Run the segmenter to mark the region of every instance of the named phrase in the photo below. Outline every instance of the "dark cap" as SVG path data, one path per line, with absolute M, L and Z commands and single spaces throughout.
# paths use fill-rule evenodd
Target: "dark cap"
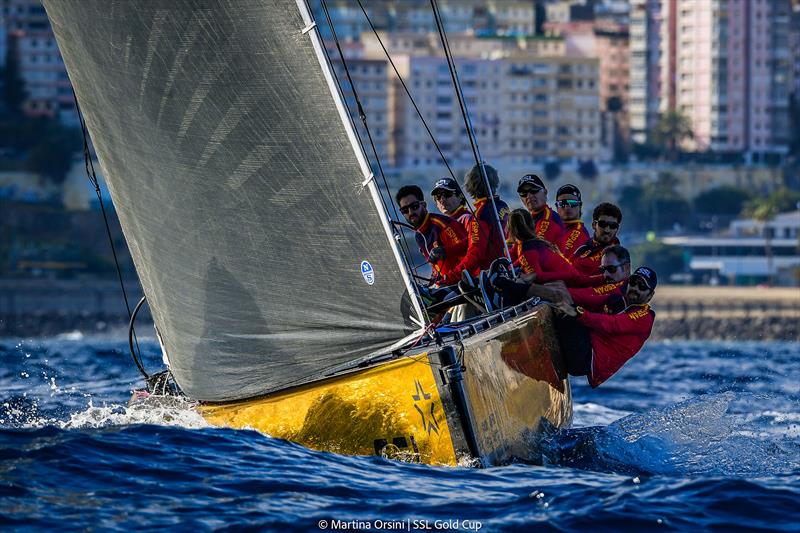
M 657 283 L 657 274 L 653 269 L 643 266 L 636 269 L 632 276 L 638 276 L 643 279 L 648 287 L 652 290 L 656 289 Z
M 437 190 L 444 190 L 452 192 L 460 192 L 460 188 L 458 184 L 454 179 L 450 178 L 444 178 L 439 180 L 435 183 L 434 187 L 431 192 L 432 195 L 436 193 Z
M 558 189 L 556 196 L 556 198 L 563 194 L 570 194 L 576 196 L 577 200 L 581 200 L 581 194 L 579 189 L 575 185 L 569 184 L 565 184 Z
M 542 190 L 546 188 L 543 182 L 540 177 L 534 174 L 527 174 L 520 179 L 518 185 L 517 192 L 519 193 L 523 187 L 528 186 L 533 188 Z

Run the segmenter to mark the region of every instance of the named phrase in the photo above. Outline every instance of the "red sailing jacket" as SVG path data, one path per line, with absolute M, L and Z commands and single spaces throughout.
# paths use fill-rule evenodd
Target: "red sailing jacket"
M 562 234 L 560 240 L 557 244 L 559 248 L 566 257 L 571 257 L 574 251 L 585 244 L 590 241 L 591 237 L 585 226 L 581 220 L 577 219 L 570 221 L 565 221 L 565 230 Z
M 428 212 L 421 226 L 416 231 L 415 238 L 420 250 L 428 261 L 433 247 L 442 247 L 445 252 L 445 258 L 433 264 L 434 270 L 441 276 L 447 276 L 450 272 L 462 259 L 467 250 L 467 233 L 459 222 L 447 216 Z
M 590 276 L 579 273 L 566 257 L 559 251 L 553 250 L 542 241 L 536 239 L 514 244 L 510 249 L 511 258 L 514 265 L 522 268 L 523 273 L 537 272 L 535 283 L 546 283 L 561 280 L 569 287 L 596 287 L 604 284 L 605 279 L 602 274 Z
M 619 312 L 626 307 L 624 297 L 627 287 L 627 279 L 614 283 L 607 283 L 596 287 L 580 288 L 568 288 L 568 291 L 572 298 L 575 304 L 583 307 L 588 311 L 607 314 L 611 314 Z
M 450 217 L 456 220 L 461 223 L 467 233 L 469 234 L 472 215 L 468 210 L 465 205 L 460 205 Z
M 521 243 L 517 241 L 510 251 L 512 260 L 515 266 L 521 267 L 524 273 L 536 272 L 536 283 L 545 283 L 559 280 L 563 280 L 568 286 L 581 286 L 585 284 L 584 277 L 580 275 L 560 251 L 554 251 L 543 241 L 536 239 L 532 239 Z
M 446 273 L 439 285 L 451 285 L 457 283 L 460 279 L 462 270 L 466 270 L 473 275 L 479 274 L 480 270 L 488 268 L 493 260 L 503 255 L 503 237 L 500 235 L 493 209 L 487 203 L 487 198 L 481 198 L 475 201 L 475 214 L 472 218 L 468 235 L 468 244 L 466 253 L 458 264 Z
M 507 230 L 508 226 L 508 222 L 510 215 L 511 210 L 507 203 L 495 195 L 493 198 L 496 210 L 500 219 L 503 230 L 504 236 L 508 238 Z
M 603 245 L 592 238 L 585 244 L 575 250 L 571 258 L 572 264 L 580 273 L 591 276 L 600 273 L 599 269 L 601 262 L 603 251 L 606 247 L 619 244 L 619 240 L 615 237 L 612 242 L 607 245 Z
M 595 388 L 607 380 L 614 374 L 641 349 L 651 333 L 655 317 L 654 311 L 646 304 L 630 306 L 620 313 L 611 315 L 586 311 L 578 317 L 579 321 L 590 329 L 590 338 L 593 351 L 591 366 L 591 375 L 587 377 L 591 387 Z
M 544 206 L 538 213 L 531 212 L 535 225 L 536 234 L 540 237 L 554 244 L 558 245 L 562 237 L 562 234 L 565 230 L 565 226 L 559 215 L 552 209 L 548 206 Z

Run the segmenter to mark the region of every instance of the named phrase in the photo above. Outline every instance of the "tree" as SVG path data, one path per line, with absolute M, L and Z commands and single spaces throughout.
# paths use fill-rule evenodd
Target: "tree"
M 73 155 L 81 148 L 81 134 L 77 130 L 64 128 L 60 123 L 54 120 L 49 120 L 46 125 L 39 141 L 27 153 L 26 168 L 31 171 L 42 175 L 57 184 L 62 184 L 72 164 Z
M 599 173 L 596 165 L 593 160 L 580 161 L 578 170 L 579 174 L 585 179 L 592 179 L 596 177 Z
M 745 204 L 751 197 L 750 193 L 736 187 L 725 185 L 704 192 L 700 194 L 695 198 L 694 203 L 695 211 L 699 213 L 714 215 L 728 215 L 733 216 L 739 214 L 742 210 Z
M 14 116 L 18 116 L 22 114 L 22 106 L 27 97 L 24 80 L 20 77 L 17 53 L 17 41 L 16 37 L 12 36 L 8 40 L 8 47 L 5 61 L 6 65 L 3 71 L 3 103 L 8 114 Z
M 660 116 L 658 124 L 656 126 L 654 138 L 656 144 L 669 154 L 671 160 L 676 160 L 680 151 L 680 144 L 685 140 L 693 137 L 690 119 L 677 110 L 671 110 Z
M 683 273 L 686 267 L 684 254 L 681 248 L 664 244 L 662 241 L 655 240 L 653 241 L 647 241 L 632 247 L 631 251 L 632 261 L 635 264 L 648 266 L 654 269 L 658 274 L 660 279 L 666 281 L 674 274 L 679 273 Z
M 759 220 L 769 220 L 779 213 L 797 209 L 800 202 L 800 191 L 793 190 L 786 187 L 781 187 L 766 197 L 753 198 L 746 203 L 741 213 L 743 217 Z
M 544 173 L 546 178 L 550 181 L 554 180 L 560 175 L 561 171 L 560 164 L 556 161 L 550 161 L 545 164 L 544 169 Z

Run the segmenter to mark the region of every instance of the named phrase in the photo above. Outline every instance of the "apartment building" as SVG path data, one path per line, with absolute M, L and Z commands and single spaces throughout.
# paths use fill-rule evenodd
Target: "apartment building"
M 661 0 L 662 16 L 660 58 L 661 83 L 660 111 L 679 110 L 690 119 L 694 135 L 693 140 L 685 147 L 700 151 L 704 150 L 744 152 L 757 161 L 767 157 L 780 157 L 788 152 L 790 73 L 791 59 L 789 49 L 791 11 L 789 1 L 754 0 L 746 2 L 730 2 L 723 0 Z
M 61 119 L 65 123 L 75 126 L 78 122 L 69 80 L 59 50 L 44 9 L 39 0 L 6 0 L 1 4 L 8 42 L 13 44 L 19 69 L 20 76 L 24 82 L 27 98 L 23 105 L 23 111 L 30 116 L 47 116 Z
M 544 57 L 533 55 L 523 49 L 511 52 L 502 52 L 487 58 L 458 58 L 458 68 L 465 99 L 484 159 L 504 168 L 520 168 L 549 159 L 586 160 L 603 158 L 599 104 L 598 63 L 595 58 L 565 57 Z M 474 159 L 446 61 L 440 56 L 401 54 L 393 58 L 450 164 L 460 168 L 468 167 Z M 441 165 L 440 157 L 411 105 L 406 101 L 405 96 L 395 92 L 395 166 L 403 168 L 427 168 Z
M 658 120 L 661 90 L 660 67 L 661 17 L 661 0 L 632 0 L 630 13 L 629 40 L 629 84 L 630 84 L 628 113 L 631 141 L 642 144 L 649 142 Z
M 585 21 L 557 22 L 548 21 L 543 26 L 546 34 L 558 36 L 565 41 L 565 52 L 567 56 L 596 58 L 599 62 L 599 108 L 602 114 L 602 144 L 611 154 L 629 144 L 628 110 L 629 106 L 629 38 L 628 27 L 617 23 L 612 20 L 587 20 Z
M 394 96 L 390 81 L 388 60 L 382 59 L 353 58 L 348 56 L 347 61 L 348 70 L 368 121 L 369 131 L 378 157 L 383 165 L 391 165 L 395 158 L 392 140 L 392 131 L 393 111 L 391 107 Z M 374 162 L 375 158 L 366 130 L 357 112 L 358 108 L 353 88 L 348 81 L 342 62 L 332 58 L 332 65 L 342 88 L 344 99 L 348 109 L 351 113 L 358 135 L 364 142 L 364 148 L 368 158 Z
M 439 0 L 438 6 L 448 34 L 464 32 L 481 35 L 531 35 L 535 33 L 536 23 L 536 12 L 534 2 L 522 0 Z M 394 32 L 407 32 L 424 33 L 437 31 L 429 0 L 407 0 L 400 2 L 389 0 L 371 0 L 363 3 L 372 22 L 378 29 Z M 363 33 L 372 31 L 358 4 L 350 0 L 328 0 L 327 6 L 338 36 L 343 39 L 358 39 Z M 314 5 L 315 19 L 326 22 L 319 25 L 324 38 L 330 38 L 331 34 L 321 3 L 317 1 Z

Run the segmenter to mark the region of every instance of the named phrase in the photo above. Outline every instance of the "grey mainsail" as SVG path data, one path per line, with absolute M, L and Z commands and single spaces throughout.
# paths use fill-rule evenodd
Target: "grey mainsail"
M 45 5 L 95 147 L 175 379 L 188 396 L 209 402 L 243 399 L 319 378 L 332 368 L 386 348 L 419 328 L 420 309 L 409 295 L 410 282 L 390 233 L 373 183 L 364 184 L 370 171 L 333 84 L 304 0 L 44 0 Z

